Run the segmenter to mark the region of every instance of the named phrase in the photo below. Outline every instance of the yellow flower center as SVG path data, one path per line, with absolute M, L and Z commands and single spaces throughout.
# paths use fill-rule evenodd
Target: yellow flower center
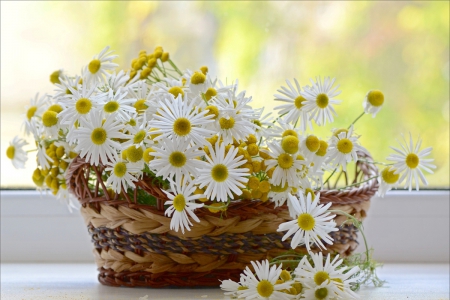
M 137 144 L 143 141 L 146 136 L 146 132 L 145 130 L 142 130 L 138 131 L 135 135 L 133 139 L 134 143 Z
M 175 133 L 179 136 L 184 136 L 188 135 L 191 131 L 192 127 L 190 121 L 186 118 L 183 117 L 176 119 L 173 125 L 173 129 Z
M 52 111 L 47 111 L 43 114 L 42 119 L 42 121 L 44 125 L 44 126 L 49 127 L 56 125 L 58 121 L 57 114 L 56 112 Z
M 128 124 L 132 126 L 136 126 L 136 120 L 134 119 L 130 119 L 128 123 Z
M 173 205 L 176 210 L 180 212 L 183 211 L 186 205 L 185 197 L 181 194 L 176 195 L 173 200 Z
M 146 100 L 144 99 L 139 99 L 141 100 L 137 100 L 134 104 L 133 106 L 139 114 L 140 113 L 141 113 L 147 109 L 149 107 L 145 104 Z
M 156 151 L 152 148 L 148 148 L 144 151 L 143 156 L 143 158 L 146 163 L 150 163 L 149 162 L 154 159 L 154 156 L 153 156 L 149 153 L 154 152 Z
M 127 159 L 131 162 L 136 162 L 140 161 L 143 157 L 143 151 L 141 147 L 136 148 L 135 146 L 131 146 L 126 149 L 126 151 Z
M 217 182 L 221 182 L 225 181 L 228 177 L 228 169 L 225 165 L 221 164 L 217 164 L 212 168 L 211 173 L 212 178 Z
M 377 90 L 373 90 L 372 92 L 371 90 L 367 96 L 367 99 L 370 104 L 375 107 L 377 107 L 381 106 L 384 102 L 384 95 L 381 91 Z
M 7 149 L 6 154 L 8 158 L 12 160 L 14 158 L 15 154 L 15 147 L 13 146 L 9 146 Z
M 270 297 L 272 294 L 274 290 L 274 287 L 272 283 L 267 280 L 262 280 L 258 283 L 257 287 L 257 291 L 259 294 L 261 296 L 265 298 Z
M 301 293 L 303 289 L 303 287 L 301 283 L 299 282 L 295 282 L 295 283 L 291 285 L 294 289 L 295 287 L 296 293 L 297 295 Z
M 286 152 L 290 154 L 293 154 L 297 152 L 298 151 L 298 147 L 299 141 L 297 137 L 291 135 L 283 138 L 281 143 L 282 149 Z
M 26 115 L 27 115 L 28 120 L 32 120 L 31 119 L 34 115 L 37 110 L 37 107 L 35 106 L 31 106 L 28 110 Z
M 90 72 L 90 73 L 94 74 L 97 73 L 100 68 L 101 64 L 100 60 L 96 59 L 93 60 L 89 63 L 88 68 Z
M 205 93 L 205 97 L 208 102 L 212 97 L 213 97 L 217 95 L 217 91 L 213 88 L 208 88 L 206 92 Z
M 328 297 L 328 292 L 327 288 L 320 288 L 315 291 L 315 295 L 316 299 L 322 300 L 320 299 L 326 299 L 327 295 Z
M 233 128 L 235 123 L 235 121 L 233 117 L 226 118 L 222 117 L 221 119 L 220 117 L 219 123 L 221 127 L 221 129 L 227 130 Z
M 175 151 L 170 154 L 169 159 L 170 164 L 175 167 L 181 167 L 185 165 L 187 159 L 185 154 L 183 152 L 177 151 Z
M 342 129 L 338 129 L 334 131 L 333 135 L 337 137 L 338 137 L 339 134 L 343 132 L 345 132 L 347 135 L 348 131 L 348 130 L 344 128 L 340 128 Z
M 302 229 L 306 231 L 309 231 L 313 229 L 315 225 L 315 220 L 313 216 L 311 214 L 307 213 L 303 213 L 298 216 L 298 226 Z
M 317 285 L 321 285 L 324 281 L 331 279 L 330 278 L 328 273 L 324 271 L 318 271 L 314 276 L 314 281 Z
M 195 71 L 190 80 L 191 83 L 195 85 L 204 83 L 206 79 L 206 77 L 203 73 Z
M 116 176 L 120 178 L 124 176 L 126 174 L 127 168 L 125 163 L 121 162 L 120 162 L 115 165 L 113 170 L 115 175 Z
M 340 140 L 339 141 L 337 144 L 337 149 L 342 153 L 347 154 L 351 152 L 353 148 L 353 144 L 349 139 L 345 138 Z
M 112 113 L 118 110 L 119 108 L 119 104 L 115 101 L 111 101 L 107 103 L 106 103 L 103 108 L 106 113 Z
M 167 91 L 171 94 L 176 98 L 181 94 L 181 96 L 184 96 L 184 92 L 181 87 L 175 86 L 173 87 L 172 87 Z
M 382 170 L 381 174 L 384 181 L 389 184 L 393 184 L 397 182 L 399 178 L 400 174 L 395 174 L 396 169 L 389 166 L 387 167 L 386 167 Z
M 315 154 L 322 157 L 326 155 L 328 146 L 327 142 L 326 142 L 322 140 L 320 140 L 320 144 L 319 148 Z
M 63 109 L 61 105 L 57 104 L 55 104 L 51 105 L 48 109 L 48 110 L 53 111 L 57 113 L 60 113 Z
M 280 274 L 280 278 L 284 281 L 286 281 L 291 280 L 291 276 L 289 272 L 286 270 L 282 270 L 282 272 Z
M 204 109 L 209 111 L 204 115 L 208 116 L 209 115 L 213 115 L 213 119 L 216 119 L 219 115 L 219 109 L 215 106 L 210 105 Z
M 97 145 L 101 145 L 105 142 L 107 137 L 107 133 L 106 130 L 101 127 L 94 129 L 91 134 L 91 139 L 93 143 Z
M 92 106 L 92 101 L 86 98 L 80 98 L 76 103 L 75 107 L 76 107 L 77 112 L 80 114 L 87 114 L 90 110 Z
M 56 71 L 55 71 L 50 75 L 50 79 L 51 83 L 56 84 L 56 83 L 60 84 L 60 78 L 59 80 L 60 72 L 59 70 L 58 70 Z
M 284 154 L 280 154 L 277 160 L 278 162 L 279 167 L 280 167 L 283 169 L 288 169 L 292 167 L 294 162 L 294 160 L 292 156 L 286 153 L 282 153 Z
M 327 95 L 323 93 L 319 94 L 318 94 L 316 98 L 316 103 L 319 108 L 323 108 L 322 109 L 327 107 L 329 102 L 329 99 Z
M 320 147 L 320 141 L 316 136 L 312 135 L 311 135 L 307 137 L 305 143 L 308 150 L 312 152 L 317 152 L 317 151 Z
M 417 167 L 419 163 L 419 157 L 415 154 L 413 153 L 411 153 L 407 155 L 406 160 L 406 164 L 409 168 L 413 169 Z
M 296 130 L 288 129 L 284 131 L 282 135 L 282 137 L 290 136 L 294 136 L 298 138 L 298 134 L 294 131 Z
M 303 102 L 307 100 L 302 96 L 298 96 L 295 100 L 294 103 L 297 109 L 301 109 L 303 106 L 304 105 Z

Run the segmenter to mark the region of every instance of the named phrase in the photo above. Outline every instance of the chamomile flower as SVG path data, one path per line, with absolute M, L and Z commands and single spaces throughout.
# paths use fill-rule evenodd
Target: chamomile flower
M 425 157 L 431 153 L 432 147 L 424 148 L 426 149 L 420 151 L 422 140 L 419 138 L 415 148 L 411 133 L 410 134 L 410 139 L 409 144 L 403 136 L 404 143 L 399 142 L 401 149 L 393 147 L 391 147 L 396 153 L 389 156 L 387 160 L 395 162 L 393 167 L 397 169 L 396 174 L 401 174 L 399 181 L 401 184 L 406 178 L 405 187 L 409 187 L 409 191 L 412 191 L 413 177 L 415 182 L 416 190 L 419 190 L 419 177 L 424 185 L 429 185 L 423 173 L 424 170 L 429 173 L 433 173 L 432 169 L 437 167 L 430 163 L 435 159 L 426 159 Z
M 75 89 L 69 86 L 68 87 L 72 94 L 69 98 L 65 98 L 60 100 L 59 104 L 63 105 L 63 111 L 59 113 L 58 117 L 60 120 L 61 124 L 66 124 L 71 126 L 77 122 L 81 119 L 86 119 L 90 112 L 98 106 L 98 101 L 95 92 L 98 87 L 94 84 L 88 88 L 87 84 L 83 84 L 79 89 Z
M 321 249 L 326 249 L 322 241 L 330 245 L 333 245 L 333 239 L 328 235 L 332 231 L 337 231 L 336 224 L 332 219 L 336 216 L 325 211 L 331 206 L 331 202 L 325 205 L 319 205 L 320 195 L 316 195 L 315 199 L 312 201 L 311 193 L 307 194 L 306 199 L 300 192 L 298 201 L 292 198 L 292 204 L 296 214 L 296 219 L 283 223 L 279 225 L 278 232 L 287 231 L 287 233 L 283 236 L 282 241 L 286 240 L 290 236 L 294 234 L 291 241 L 291 246 L 294 250 L 298 245 L 305 244 L 305 245 L 309 253 L 311 244 L 316 244 Z
M 101 109 L 105 115 L 116 113 L 116 117 L 124 122 L 128 122 L 130 119 L 136 115 L 136 109 L 130 104 L 135 103 L 136 99 L 130 98 L 127 97 L 128 91 L 123 89 L 119 89 L 116 93 L 112 88 L 109 91 L 98 96 L 98 109 Z
M 62 75 L 60 82 L 55 84 L 56 90 L 55 88 L 55 93 L 53 97 L 58 100 L 70 97 L 71 94 L 72 96 L 72 91 L 70 90 L 77 90 L 81 86 L 80 81 L 81 83 L 81 77 L 77 76 L 75 77 L 71 77 L 64 75 Z
M 204 204 L 195 203 L 195 199 L 196 200 L 201 198 L 205 196 L 201 194 L 194 194 L 196 187 L 192 181 L 188 184 L 178 185 L 171 181 L 170 182 L 172 193 L 164 191 L 170 200 L 165 202 L 165 205 L 171 205 L 166 209 L 165 214 L 166 216 L 171 217 L 170 225 L 170 229 L 177 232 L 181 228 L 183 235 L 186 228 L 189 232 L 192 225 L 192 223 L 189 218 L 190 217 L 197 222 L 201 222 L 198 218 L 194 213 L 194 209 L 201 208 Z
M 199 189 L 207 186 L 205 194 L 208 199 L 226 202 L 229 198 L 234 199 L 233 193 L 239 196 L 242 194 L 242 189 L 248 181 L 249 171 L 248 168 L 238 168 L 247 162 L 240 156 L 236 157 L 238 149 L 232 146 L 230 148 L 227 154 L 225 156 L 225 143 L 221 143 L 217 142 L 214 147 L 210 144 L 210 156 L 205 156 L 207 160 L 206 164 L 197 170 L 199 175 L 196 181 L 199 185 Z
M 244 272 L 246 278 L 245 281 L 247 289 L 244 289 L 239 292 L 239 296 L 246 299 L 277 299 L 283 300 L 294 299 L 294 295 L 292 295 L 282 292 L 282 290 L 289 289 L 292 282 L 277 283 L 278 280 L 282 271 L 280 264 L 278 267 L 274 265 L 270 267 L 268 259 L 261 262 L 257 261 L 250 261 L 255 271 L 256 277 L 247 266 Z
M 145 81 L 141 80 L 139 80 L 133 84 L 128 87 L 128 97 L 135 100 L 134 101 L 133 106 L 137 114 L 144 114 L 149 107 L 147 103 L 149 97 L 150 97 L 151 93 L 148 92 L 150 92 L 150 88 Z
M 304 299 L 313 300 L 331 300 L 342 299 L 337 297 L 340 295 L 338 286 L 332 283 L 332 281 L 328 280 L 319 285 L 309 286 L 306 282 L 305 285 L 303 297 Z M 346 299 L 350 299 L 348 298 L 343 298 Z
M 44 133 L 50 137 L 57 138 L 59 134 L 59 131 L 61 127 L 60 120 L 56 111 L 49 109 L 43 113 L 42 118 L 42 122 L 43 126 L 41 127 L 41 131 L 46 132 Z
M 137 121 L 135 126 L 127 125 L 127 133 L 131 136 L 130 140 L 122 144 L 124 148 L 134 145 L 136 147 L 145 146 L 149 146 L 154 144 L 154 142 L 151 138 L 150 133 L 151 126 L 147 123 L 149 122 L 142 122 L 142 118 L 138 118 L 138 121 Z
M 59 186 L 59 188 L 56 197 L 61 203 L 66 204 L 70 212 L 73 212 L 73 209 L 78 210 L 80 206 L 78 201 L 76 197 L 69 192 L 65 183 L 64 183 Z
M 106 171 L 111 173 L 107 179 L 106 185 L 111 186 L 114 191 L 119 194 L 122 190 L 125 191 L 129 188 L 127 187 L 135 188 L 134 182 L 138 180 L 138 179 L 142 173 L 140 165 L 135 163 L 127 162 L 119 158 L 114 158 L 106 164 Z
M 84 69 L 83 75 L 85 79 L 89 82 L 104 82 L 104 76 L 108 75 L 108 71 L 112 71 L 119 65 L 111 61 L 119 56 L 110 54 L 114 51 L 106 52 L 109 50 L 109 46 L 107 46 L 97 55 L 95 55 L 89 64 Z
M 391 190 L 393 186 L 396 186 L 401 175 L 396 173 L 397 170 L 391 166 L 387 166 L 380 172 L 380 176 L 378 177 L 379 187 L 377 194 L 380 197 L 384 197 L 387 191 Z
M 33 132 L 35 132 L 37 126 L 38 126 L 37 122 L 37 118 L 42 117 L 42 115 L 45 111 L 50 105 L 50 97 L 46 94 L 39 98 L 39 94 L 37 93 L 34 98 L 30 98 L 30 104 L 25 107 L 26 111 L 25 118 L 23 125 L 25 127 L 25 131 L 26 135 L 28 135 Z
M 257 140 L 266 143 L 265 138 L 269 137 L 272 135 L 273 127 L 273 119 L 270 112 L 264 115 L 263 114 L 264 108 L 259 108 L 261 109 L 255 109 L 255 118 L 250 121 L 255 124 L 255 135 L 257 138 Z
M 370 90 L 366 95 L 363 102 L 363 106 L 365 113 L 370 114 L 372 113 L 373 119 L 376 115 L 381 109 L 384 102 L 384 95 L 381 91 L 377 90 Z
M 301 88 L 297 80 L 294 78 L 295 85 L 295 89 L 289 80 L 285 80 L 289 88 L 289 89 L 283 86 L 277 91 L 282 94 L 274 94 L 275 101 L 280 101 L 286 103 L 282 105 L 275 107 L 275 110 L 280 110 L 279 114 L 284 116 L 285 122 L 295 124 L 299 123 L 299 128 L 302 132 L 307 129 L 308 123 L 310 128 L 313 128 L 307 112 L 304 107 L 306 103 L 306 99 L 302 96 L 301 92 Z
M 119 91 L 120 90 L 132 85 L 133 84 L 138 80 L 139 76 L 135 76 L 134 78 L 130 80 L 130 71 L 126 72 L 120 69 L 119 73 L 113 72 L 112 74 L 108 75 L 106 82 L 108 87 L 114 91 L 115 93 Z
M 86 161 L 93 165 L 106 164 L 110 160 L 117 159 L 117 152 L 121 150 L 121 144 L 113 140 L 114 138 L 125 139 L 129 139 L 129 136 L 121 132 L 123 128 L 123 123 L 117 120 L 114 115 L 107 116 L 104 124 L 101 115 L 101 111 L 95 111 L 90 113 L 87 119 L 82 118 L 79 127 L 73 131 L 74 133 L 73 137 L 77 140 L 77 144 L 75 150 L 79 153 L 80 157 L 84 157 Z
M 46 153 L 45 142 L 43 138 L 38 144 L 37 142 L 37 161 L 38 165 L 42 167 L 44 169 L 48 169 L 51 167 L 49 162 L 52 161 L 52 158 Z
M 241 283 L 236 282 L 232 280 L 223 280 L 225 281 L 221 281 L 221 283 L 220 288 L 225 291 L 223 295 L 228 296 L 232 298 L 236 298 L 238 297 L 238 293 L 243 289 L 247 289 L 247 287 L 242 285 Z
M 281 185 L 277 185 L 271 184 L 271 189 L 268 195 L 269 199 L 273 202 L 275 203 L 275 207 L 282 206 L 288 199 L 290 194 L 291 196 L 292 194 L 292 187 L 291 187 L 287 184 Z
M 333 114 L 337 115 L 332 105 L 335 104 L 339 104 L 341 101 L 333 99 L 340 94 L 340 91 L 336 91 L 339 85 L 333 88 L 333 86 L 335 79 L 330 80 L 327 76 L 322 83 L 321 78 L 316 78 L 316 82 L 311 81 L 312 85 L 310 88 L 306 89 L 301 93 L 303 97 L 307 100 L 304 104 L 304 108 L 310 115 L 309 120 L 314 119 L 319 126 L 326 125 L 326 122 L 333 122 Z
M 269 143 L 268 146 L 269 146 L 270 152 L 261 149 L 274 158 L 265 161 L 268 170 L 273 167 L 275 167 L 271 181 L 272 184 L 284 186 L 286 184 L 293 187 L 297 187 L 299 183 L 297 172 L 301 170 L 305 162 L 299 159 L 298 159 L 297 155 L 293 155 L 288 153 L 283 150 L 281 146 L 277 143 Z
M 173 95 L 174 98 L 177 98 L 180 94 L 182 98 L 186 95 L 188 91 L 188 87 L 184 85 L 183 84 L 182 80 L 172 79 L 167 77 L 164 81 L 155 83 L 154 86 L 156 88 L 155 93 L 158 94 L 162 94 L 166 96 L 169 94 Z
M 330 162 L 334 167 L 341 166 L 345 172 L 347 163 L 352 161 L 357 161 L 358 158 L 357 151 L 367 153 L 367 150 L 360 145 L 359 146 L 358 140 L 359 136 L 353 136 L 353 127 L 352 125 L 348 131 L 343 131 L 338 134 L 334 134 L 331 138 L 330 145 L 328 149 L 327 162 Z
M 203 111 L 199 113 L 194 110 L 192 104 L 188 104 L 182 100 L 180 95 L 176 98 L 169 99 L 171 98 L 166 97 L 161 104 L 161 106 L 158 110 L 158 114 L 154 116 L 154 120 L 150 120 L 149 122 L 151 126 L 157 129 L 153 134 L 162 134 L 156 138 L 157 142 L 163 139 L 168 139 L 176 141 L 185 141 L 194 142 L 197 146 L 202 146 L 206 144 L 206 138 L 214 134 L 214 131 L 203 128 L 206 124 L 213 122 L 211 119 L 212 115 L 207 115 L 208 111 Z
M 23 147 L 28 144 L 25 140 L 20 138 L 16 135 L 11 142 L 10 140 L 9 146 L 7 149 L 6 153 L 7 157 L 11 160 L 13 165 L 16 169 L 25 168 L 25 164 L 28 158 L 27 159 L 27 154 Z
M 180 141 L 162 140 L 158 146 L 152 147 L 155 152 L 151 155 L 155 157 L 150 163 L 149 167 L 157 172 L 155 176 L 163 176 L 164 179 L 176 180 L 178 186 L 182 184 L 182 181 L 191 181 L 191 176 L 195 177 L 198 173 L 197 168 L 203 166 L 204 163 L 197 158 L 205 154 L 203 150 L 199 150 L 196 146 L 191 147 L 189 141 Z M 174 175 L 176 179 L 173 179 Z

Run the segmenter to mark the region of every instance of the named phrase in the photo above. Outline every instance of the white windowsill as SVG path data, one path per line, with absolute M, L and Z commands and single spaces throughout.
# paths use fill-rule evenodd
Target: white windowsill
M 58 203 L 52 195 L 41 195 L 35 191 L 19 191 L 1 190 L 1 262 L 93 262 L 92 247 L 85 225 L 79 212 L 70 213 L 65 205 Z M 371 206 L 364 224 L 369 246 L 374 248 L 374 259 L 383 262 L 449 262 L 449 191 L 422 191 L 418 192 L 392 191 L 384 198 L 374 197 L 371 202 Z M 361 239 L 359 251 L 363 251 Z

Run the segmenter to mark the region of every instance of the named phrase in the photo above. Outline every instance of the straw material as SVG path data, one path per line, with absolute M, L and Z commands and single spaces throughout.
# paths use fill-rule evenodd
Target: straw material
M 164 202 L 168 199 L 159 187 L 145 177 L 137 183 L 133 198 L 125 193 L 110 197 L 101 176 L 104 166 L 91 166 L 80 158 L 76 158 L 70 166 L 67 179 L 67 183 L 82 205 L 81 212 L 94 244 L 94 255 L 99 271 L 99 281 L 103 284 L 115 286 L 147 286 L 152 287 L 175 286 L 220 286 L 220 280 L 230 279 L 239 280 L 239 274 L 253 260 L 270 259 L 290 249 L 290 239 L 280 241 L 284 233 L 277 232 L 278 225 L 291 219 L 286 206 L 275 208 L 273 203 L 253 200 L 232 201 L 223 216 L 203 208 L 195 211 L 201 222 L 196 224 L 183 234 L 170 230 L 170 218 L 164 216 Z M 333 202 L 332 209 L 342 210 L 360 219 L 364 218 L 370 205 L 370 199 L 376 192 L 378 185 L 375 179 L 345 191 L 334 189 L 321 191 L 321 203 Z M 324 252 L 338 253 L 342 256 L 349 256 L 357 247 L 357 229 L 352 225 L 344 225 L 331 235 L 335 243 Z M 354 179 L 363 180 L 377 175 L 377 170 L 373 165 L 358 163 Z M 156 197 L 158 202 L 156 207 L 138 204 L 137 193 L 140 189 Z M 347 219 L 343 216 L 337 216 L 335 220 L 339 226 Z M 94 186 L 88 186 L 88 178 L 96 178 Z M 306 253 L 306 249 L 300 247 L 295 250 L 300 253 Z

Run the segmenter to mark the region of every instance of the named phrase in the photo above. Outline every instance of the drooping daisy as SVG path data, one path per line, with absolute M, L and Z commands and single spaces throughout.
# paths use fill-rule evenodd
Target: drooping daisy
M 335 79 L 330 80 L 330 78 L 326 77 L 323 83 L 320 78 L 316 78 L 316 82 L 311 81 L 312 85 L 309 89 L 305 89 L 301 94 L 307 100 L 304 104 L 304 108 L 310 115 L 309 120 L 314 119 L 319 126 L 326 125 L 326 122 L 333 122 L 333 114 L 337 115 L 332 105 L 335 104 L 339 104 L 341 101 L 333 99 L 340 94 L 340 91 L 336 91 L 339 86 L 332 87 L 335 81 Z
M 291 187 L 287 184 L 281 185 L 277 185 L 271 184 L 271 189 L 268 195 L 269 199 L 273 202 L 275 203 L 275 207 L 281 206 L 287 201 L 289 197 L 292 193 L 292 187 Z
M 28 158 L 26 152 L 23 148 L 24 146 L 28 144 L 25 140 L 20 138 L 16 135 L 11 142 L 10 140 L 9 146 L 7 149 L 6 153 L 7 157 L 11 160 L 13 165 L 16 169 L 25 168 L 25 164 Z
M 119 65 L 111 61 L 119 56 L 110 54 L 114 51 L 106 52 L 109 50 L 109 46 L 107 46 L 97 55 L 95 55 L 89 64 L 84 69 L 83 75 L 85 79 L 89 82 L 104 82 L 104 76 L 108 75 L 108 71 L 112 71 Z
M 125 139 L 129 139 L 129 136 L 119 131 L 123 128 L 123 123 L 116 119 L 114 114 L 107 116 L 105 122 L 102 122 L 101 111 L 94 111 L 89 114 L 88 119 L 80 118 L 80 126 L 72 132 L 74 132 L 73 139 L 77 139 L 76 152 L 80 153 L 80 157 L 84 157 L 86 161 L 93 165 L 99 165 L 100 162 L 106 164 L 109 158 L 111 160 L 118 158 L 117 152 L 121 150 L 121 144 L 113 140 L 114 138 Z
M 116 193 L 120 194 L 122 190 L 127 191 L 128 187 L 135 188 L 134 182 L 138 180 L 138 179 L 142 173 L 141 168 L 139 164 L 127 162 L 119 158 L 114 158 L 106 164 L 106 171 L 111 172 L 107 179 L 106 186 L 112 186 L 112 188 Z
M 309 192 L 305 198 L 300 192 L 298 201 L 294 195 L 292 201 L 293 208 L 296 213 L 296 217 L 294 220 L 283 223 L 279 225 L 278 232 L 285 231 L 289 231 L 283 236 L 282 241 L 286 240 L 289 236 L 294 235 L 291 241 L 291 246 L 294 250 L 298 245 L 305 244 L 305 245 L 309 253 L 311 244 L 316 244 L 321 249 L 326 249 L 322 241 L 330 245 L 333 245 L 333 239 L 328 235 L 332 231 L 337 231 L 336 224 L 333 220 L 335 216 L 326 211 L 331 206 L 331 202 L 325 205 L 318 204 L 320 199 L 320 195 L 316 195 L 314 202 Z
M 273 167 L 275 167 L 271 180 L 271 184 L 284 186 L 286 184 L 293 187 L 297 187 L 299 185 L 299 181 L 297 176 L 297 172 L 301 170 L 304 164 L 303 160 L 298 159 L 297 155 L 293 155 L 285 152 L 282 148 L 278 143 L 270 143 L 268 144 L 270 152 L 266 151 L 266 153 L 273 157 L 273 159 L 269 159 L 265 161 L 268 170 Z
M 154 120 L 150 120 L 149 122 L 151 126 L 157 129 L 153 134 L 162 134 L 155 139 L 157 140 L 168 139 L 178 141 L 191 141 L 200 146 L 206 145 L 206 139 L 215 133 L 210 130 L 203 128 L 206 124 L 213 122 L 211 119 L 212 115 L 207 115 L 208 111 L 203 111 L 199 113 L 193 109 L 192 104 L 188 104 L 182 100 L 180 95 L 176 98 L 169 99 L 171 98 L 166 97 L 158 110 L 158 114 L 154 116 Z
M 116 113 L 116 117 L 120 119 L 125 122 L 127 122 L 136 115 L 136 109 L 130 104 L 135 103 L 136 99 L 130 98 L 127 97 L 128 91 L 125 89 L 120 89 L 117 91 L 110 89 L 109 91 L 98 96 L 97 100 L 98 104 L 98 109 L 101 109 L 105 115 Z
M 197 169 L 205 164 L 197 158 L 205 154 L 203 150 L 199 150 L 196 146 L 191 147 L 189 141 L 180 141 L 162 140 L 158 146 L 154 146 L 152 147 L 155 152 L 151 155 L 155 157 L 149 164 L 149 168 L 156 171 L 156 176 L 163 176 L 164 179 L 168 179 L 175 180 L 178 186 L 182 184 L 182 181 L 191 181 L 191 176 L 195 177 L 198 173 Z M 173 179 L 174 175 L 176 179 Z
M 339 287 L 337 285 L 333 284 L 331 280 L 327 280 L 322 283 L 323 284 L 310 286 L 306 283 L 303 284 L 305 285 L 303 297 L 304 299 L 313 300 L 327 300 L 346 299 L 350 299 L 348 298 L 338 298 L 340 293 Z
M 43 113 L 42 117 L 42 121 L 43 127 L 42 125 L 41 131 L 45 132 L 49 137 L 57 138 L 59 134 L 59 131 L 61 127 L 60 120 L 56 111 L 49 109 Z
M 205 196 L 201 194 L 194 194 L 196 187 L 192 181 L 188 184 L 184 184 L 180 186 L 171 181 L 170 182 L 172 193 L 164 191 L 170 200 L 165 202 L 165 205 L 171 205 L 165 210 L 165 215 L 172 218 L 170 224 L 170 229 L 177 232 L 181 228 L 183 235 L 186 228 L 190 232 L 190 226 L 193 225 L 189 218 L 190 217 L 197 222 L 201 222 L 198 218 L 194 213 L 194 209 L 201 208 L 204 204 L 195 203 L 195 199 L 196 200 L 201 198 Z
M 365 113 L 370 114 L 372 113 L 373 119 L 376 115 L 381 109 L 384 102 L 384 95 L 381 91 L 377 90 L 370 90 L 366 95 L 363 102 L 363 106 Z
M 405 189 L 408 185 L 410 192 L 412 189 L 412 182 L 414 177 L 416 190 L 419 190 L 419 177 L 424 185 L 429 185 L 424 175 L 422 170 L 426 171 L 429 173 L 433 173 L 432 169 L 436 168 L 436 166 L 430 163 L 435 159 L 424 159 L 432 152 L 432 147 L 424 148 L 426 149 L 420 151 L 422 141 L 419 136 L 418 142 L 414 148 L 413 138 L 410 132 L 410 138 L 409 145 L 403 136 L 404 144 L 400 143 L 401 149 L 393 147 L 390 147 L 398 153 L 389 155 L 387 160 L 395 162 L 393 167 L 397 169 L 396 174 L 401 174 L 399 181 L 400 185 L 406 178 Z
M 247 162 L 240 156 L 236 157 L 239 150 L 232 145 L 225 156 L 225 143 L 221 143 L 217 142 L 214 147 L 209 145 L 211 157 L 205 155 L 207 162 L 203 167 L 198 169 L 198 173 L 199 175 L 196 181 L 199 185 L 199 189 L 207 186 L 205 194 L 208 199 L 226 202 L 229 198 L 234 199 L 233 193 L 237 195 L 242 195 L 242 189 L 248 181 L 249 171 L 248 168 L 238 168 Z
M 274 265 L 270 267 L 268 259 L 261 262 L 250 261 L 255 271 L 256 277 L 247 266 L 244 272 L 246 278 L 245 282 L 247 287 L 239 292 L 239 296 L 246 299 L 277 299 L 283 300 L 294 299 L 295 296 L 280 291 L 287 289 L 289 290 L 292 282 L 277 283 L 278 280 L 282 271 L 280 264 L 278 267 Z
M 30 98 L 30 104 L 25 107 L 27 112 L 26 111 L 25 117 L 26 117 L 22 126 L 24 126 L 26 135 L 28 135 L 33 132 L 35 132 L 36 126 L 38 126 L 36 122 L 37 118 L 41 117 L 50 104 L 50 97 L 46 94 L 39 98 L 39 94 L 37 93 L 34 98 Z
M 68 87 L 72 94 L 69 98 L 65 98 L 60 100 L 59 104 L 63 105 L 63 111 L 59 113 L 58 117 L 60 120 L 61 124 L 66 124 L 71 126 L 83 118 L 85 119 L 88 115 L 93 109 L 97 108 L 98 104 L 97 98 L 95 92 L 98 87 L 94 84 L 88 88 L 87 84 L 83 84 L 79 89 L 75 89 L 69 86 Z
M 286 80 L 289 89 L 283 86 L 277 91 L 283 95 L 275 94 L 275 101 L 279 101 L 287 103 L 279 106 L 275 107 L 275 110 L 280 110 L 278 114 L 282 115 L 287 123 L 299 124 L 299 128 L 302 132 L 307 129 L 308 123 L 310 128 L 313 128 L 307 112 L 304 107 L 306 100 L 302 95 L 300 86 L 297 80 L 295 78 L 294 80 L 296 87 L 295 89 L 290 81 Z
M 78 210 L 80 206 L 78 201 L 76 197 L 68 191 L 67 187 L 65 183 L 64 183 L 59 186 L 59 187 L 58 191 L 56 195 L 57 200 L 58 200 L 62 203 L 67 205 L 67 207 L 72 214 L 73 210 L 73 209 Z
M 391 166 L 387 166 L 380 172 L 380 176 L 378 177 L 379 187 L 377 194 L 378 196 L 383 198 L 385 196 L 386 192 L 392 189 L 392 187 L 397 185 L 400 174 L 395 173 L 397 170 Z
M 333 135 L 330 140 L 330 144 L 328 149 L 327 162 L 330 162 L 334 167 L 341 166 L 345 172 L 347 163 L 352 161 L 357 161 L 358 158 L 357 151 L 367 153 L 367 150 L 360 145 L 359 146 L 358 140 L 359 136 L 353 135 L 353 126 L 351 126 L 349 130 L 341 132 L 337 135 Z

